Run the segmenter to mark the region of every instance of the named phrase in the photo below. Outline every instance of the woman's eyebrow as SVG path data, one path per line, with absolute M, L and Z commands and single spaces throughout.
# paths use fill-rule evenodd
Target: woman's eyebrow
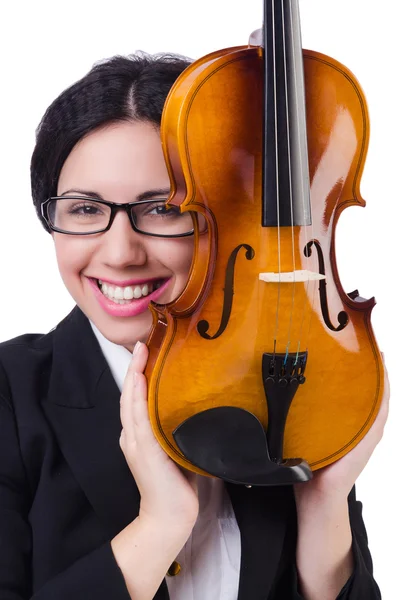
M 73 188 L 68 190 L 67 190 L 61 194 L 60 195 L 60 196 L 64 196 L 70 194 L 80 194 L 86 196 L 103 200 L 102 196 L 100 194 L 93 191 L 78 189 L 80 188 Z
M 163 189 L 159 189 L 149 190 L 137 196 L 137 200 L 139 201 L 148 199 L 152 197 L 164 196 L 168 197 L 170 193 L 170 189 L 169 188 L 165 188 Z
M 141 201 L 155 197 L 163 196 L 167 197 L 170 193 L 170 188 L 162 188 L 160 189 L 154 189 L 146 191 L 142 193 L 137 196 L 137 201 Z M 61 196 L 75 193 L 83 195 L 88 197 L 95 198 L 101 200 L 105 200 L 99 193 L 89 190 L 85 190 L 77 188 L 72 188 L 62 193 Z

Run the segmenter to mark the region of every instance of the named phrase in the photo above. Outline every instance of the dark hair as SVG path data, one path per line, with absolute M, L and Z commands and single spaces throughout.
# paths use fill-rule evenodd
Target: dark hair
M 96 63 L 85 76 L 63 92 L 47 109 L 36 131 L 36 143 L 31 162 L 31 184 L 33 201 L 39 218 L 47 231 L 50 231 L 41 215 L 41 203 L 56 193 L 60 171 L 67 157 L 77 142 L 90 132 L 101 126 L 112 122 L 126 120 L 148 121 L 160 126 L 161 116 L 165 100 L 172 85 L 179 75 L 191 63 L 190 59 L 174 54 L 163 54 L 151 55 L 140 52 L 126 57 L 116 56 Z

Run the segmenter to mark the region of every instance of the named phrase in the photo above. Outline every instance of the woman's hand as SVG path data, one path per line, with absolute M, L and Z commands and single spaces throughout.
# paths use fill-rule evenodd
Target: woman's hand
M 298 533 L 296 552 L 296 561 L 301 592 L 304 597 L 309 599 L 322 599 L 335 598 L 354 570 L 354 562 L 352 548 L 352 537 L 348 506 L 348 495 L 381 438 L 388 413 L 389 387 L 387 375 L 385 369 L 385 379 L 384 394 L 379 412 L 372 426 L 363 439 L 346 455 L 332 464 L 314 472 L 312 481 L 294 485 L 297 514 Z
M 148 415 L 146 379 L 143 373 L 148 357 L 148 350 L 146 346 L 138 342 L 135 347 L 134 352 L 123 387 L 120 404 L 122 428 L 120 439 L 120 446 L 140 492 L 141 498 L 139 515 L 111 540 L 111 547 L 116 561 L 123 575 L 130 597 L 139 600 L 148 600 L 154 597 L 169 567 L 178 555 L 190 535 L 198 515 L 198 503 L 197 490 L 189 481 L 191 474 L 184 475 L 180 468 L 171 460 L 158 443 L 153 434 Z
M 137 342 L 124 384 L 120 402 L 122 429 L 120 440 L 120 445 L 133 476 L 140 492 L 141 498 L 139 518 L 161 525 L 165 525 L 172 529 L 179 529 L 183 530 L 193 527 L 198 515 L 198 505 L 197 488 L 188 480 L 192 477 L 189 473 L 185 476 L 175 462 L 171 460 L 158 443 L 154 435 L 149 421 L 147 401 L 147 386 L 146 379 L 143 373 L 148 357 L 148 349 L 144 344 Z
M 377 416 L 372 426 L 363 439 L 349 452 L 339 460 L 313 473 L 313 479 L 307 482 L 294 485 L 294 489 L 297 506 L 309 499 L 327 503 L 347 497 L 351 489 L 370 458 L 376 446 L 382 438 L 384 427 L 388 416 L 390 389 L 386 368 L 385 367 L 384 392 L 381 405 Z

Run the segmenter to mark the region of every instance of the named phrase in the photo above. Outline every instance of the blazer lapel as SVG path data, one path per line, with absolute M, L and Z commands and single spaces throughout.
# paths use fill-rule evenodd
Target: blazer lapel
M 227 487 L 241 534 L 241 562 L 238 600 L 264 600 L 268 598 L 281 556 L 286 529 L 286 524 L 290 503 L 290 491 L 280 487 L 256 487 L 248 488 L 227 483 Z
M 55 430 L 60 447 L 76 479 L 85 493 L 94 510 L 102 522 L 109 538 L 114 536 L 138 515 L 140 498 L 138 489 L 119 446 L 121 427 L 119 405 L 120 393 L 89 323 L 89 322 L 77 306 L 65 320 L 60 323 L 54 332 L 53 362 L 48 394 L 42 405 Z

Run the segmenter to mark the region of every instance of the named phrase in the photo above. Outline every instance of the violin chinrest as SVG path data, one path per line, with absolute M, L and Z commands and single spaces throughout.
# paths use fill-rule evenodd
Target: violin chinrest
M 297 458 L 283 460 L 279 463 L 272 461 L 269 455 L 266 433 L 258 418 L 248 411 L 237 407 L 223 406 L 206 410 L 194 415 L 186 420 L 173 431 L 174 440 L 187 459 L 196 466 L 210 474 L 232 483 L 256 486 L 275 485 L 286 485 L 306 481 L 312 478 L 312 473 L 308 464 L 305 460 Z

